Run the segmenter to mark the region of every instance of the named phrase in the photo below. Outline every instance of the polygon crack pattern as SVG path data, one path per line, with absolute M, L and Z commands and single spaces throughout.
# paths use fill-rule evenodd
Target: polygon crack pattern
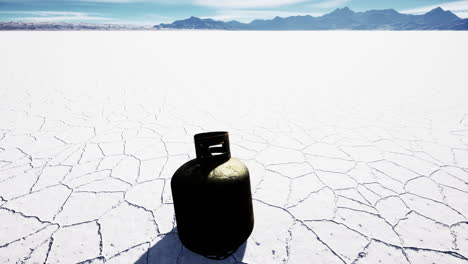
M 326 103 L 293 107 L 260 100 L 240 108 L 229 102 L 224 107 L 201 104 L 188 105 L 168 95 L 161 89 L 146 90 L 122 85 L 110 93 L 74 92 L 70 89 L 5 89 L 1 92 L 6 99 L 0 109 L 0 263 L 204 263 L 208 261 L 183 248 L 178 239 L 170 186 L 171 177 L 179 166 L 195 157 L 192 135 L 200 132 L 216 130 L 229 130 L 232 155 L 242 160 L 249 168 L 254 202 L 255 228 L 243 252 L 238 252 L 221 263 L 307 263 L 311 260 L 321 263 L 428 263 L 468 263 L 468 125 L 465 109 L 457 108 L 447 111 L 417 111 L 403 116 L 396 108 L 365 111 L 345 106 L 332 108 Z

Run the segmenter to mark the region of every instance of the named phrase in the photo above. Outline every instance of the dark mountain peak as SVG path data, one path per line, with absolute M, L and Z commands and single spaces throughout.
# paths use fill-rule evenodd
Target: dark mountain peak
M 347 6 L 340 8 L 336 8 L 335 11 L 342 12 L 354 12 L 348 7 Z
M 389 14 L 400 14 L 394 9 L 384 9 L 380 10 L 368 10 L 363 13 L 372 13 Z
M 382 11 L 388 12 L 391 13 L 399 13 L 394 9 L 383 9 Z
M 435 8 L 428 12 L 428 13 L 432 14 L 443 13 L 446 11 L 440 7 L 436 7 L 438 8 Z
M 344 7 L 342 8 L 338 8 L 336 9 L 332 12 L 327 15 L 337 15 L 341 16 L 346 15 L 351 15 L 355 13 L 348 7 Z
M 435 8 L 423 15 L 428 19 L 430 19 L 434 21 L 441 22 L 449 22 L 453 20 L 457 20 L 460 19 L 460 18 L 450 11 L 446 11 L 440 7 L 436 7 L 438 8 Z
M 209 22 L 214 21 L 213 19 L 209 18 L 201 18 L 193 16 L 190 17 L 190 18 L 183 20 L 180 21 L 191 22 Z
M 282 17 L 276 16 L 273 20 L 275 21 L 279 21 L 283 19 Z
M 170 24 L 161 24 L 156 28 L 161 28 L 184 29 L 223 29 L 228 30 L 226 29 L 230 29 L 233 27 L 231 25 L 222 21 L 216 21 L 212 19 L 206 18 L 207 19 L 202 19 L 197 17 L 191 16 L 191 17 L 184 20 L 177 20 Z

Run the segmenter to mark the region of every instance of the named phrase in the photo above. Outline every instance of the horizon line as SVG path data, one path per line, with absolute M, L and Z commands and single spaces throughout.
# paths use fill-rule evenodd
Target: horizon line
M 450 9 L 444 9 L 440 6 L 435 7 L 427 12 L 407 13 L 405 9 L 400 11 L 393 8 L 379 9 L 370 9 L 363 11 L 355 11 L 347 6 L 339 7 L 328 13 L 324 13 L 320 15 L 314 14 L 302 14 L 287 16 L 275 16 L 270 18 L 260 19 L 262 18 L 253 19 L 248 22 L 241 22 L 235 19 L 216 19 L 212 17 L 196 16 L 191 16 L 179 19 L 176 19 L 171 22 L 163 23 L 132 23 L 129 21 L 116 20 L 113 24 L 112 20 L 101 22 L 73 21 L 49 21 L 45 20 L 41 21 L 37 20 L 36 21 L 26 20 L 18 20 L 0 21 L 0 23 L 17 23 L 40 24 L 77 24 L 100 25 L 113 25 L 138 26 L 142 27 L 147 26 L 157 26 L 162 24 L 167 25 L 171 24 L 177 21 L 183 21 L 191 18 L 195 18 L 203 20 L 210 20 L 222 22 L 226 23 L 229 22 L 236 22 L 244 24 L 248 24 L 258 20 L 265 21 L 272 20 L 278 18 L 300 17 L 304 17 L 308 16 L 318 18 L 332 13 L 338 10 L 349 10 L 354 13 L 363 13 L 373 11 L 377 11 L 392 10 L 400 14 L 417 16 L 426 14 L 439 9 L 445 12 L 449 12 L 455 15 L 460 19 L 468 19 L 460 17 Z M 48 12 L 46 11 L 30 11 L 33 12 Z M 10 12 L 16 12 L 14 11 L 7 11 Z

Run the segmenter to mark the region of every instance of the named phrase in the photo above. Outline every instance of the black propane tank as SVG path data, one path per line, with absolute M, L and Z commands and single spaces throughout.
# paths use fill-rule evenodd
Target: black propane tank
M 249 172 L 247 168 L 240 160 L 231 157 L 228 132 L 209 132 L 194 135 L 196 158 L 182 165 L 174 174 L 171 181 L 171 186 L 179 238 L 185 247 L 194 252 L 212 259 L 223 259 L 229 256 L 246 241 L 253 229 L 254 221 Z

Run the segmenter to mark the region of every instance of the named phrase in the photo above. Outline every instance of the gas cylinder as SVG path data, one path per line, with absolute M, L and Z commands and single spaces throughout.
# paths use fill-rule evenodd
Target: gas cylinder
M 212 259 L 224 259 L 230 255 L 245 242 L 252 232 L 254 224 L 250 180 L 248 168 L 238 159 L 231 157 L 228 132 L 208 132 L 194 135 L 196 158 L 182 165 L 174 174 L 171 181 L 171 187 L 178 233 L 180 239 L 183 245 L 191 251 Z

